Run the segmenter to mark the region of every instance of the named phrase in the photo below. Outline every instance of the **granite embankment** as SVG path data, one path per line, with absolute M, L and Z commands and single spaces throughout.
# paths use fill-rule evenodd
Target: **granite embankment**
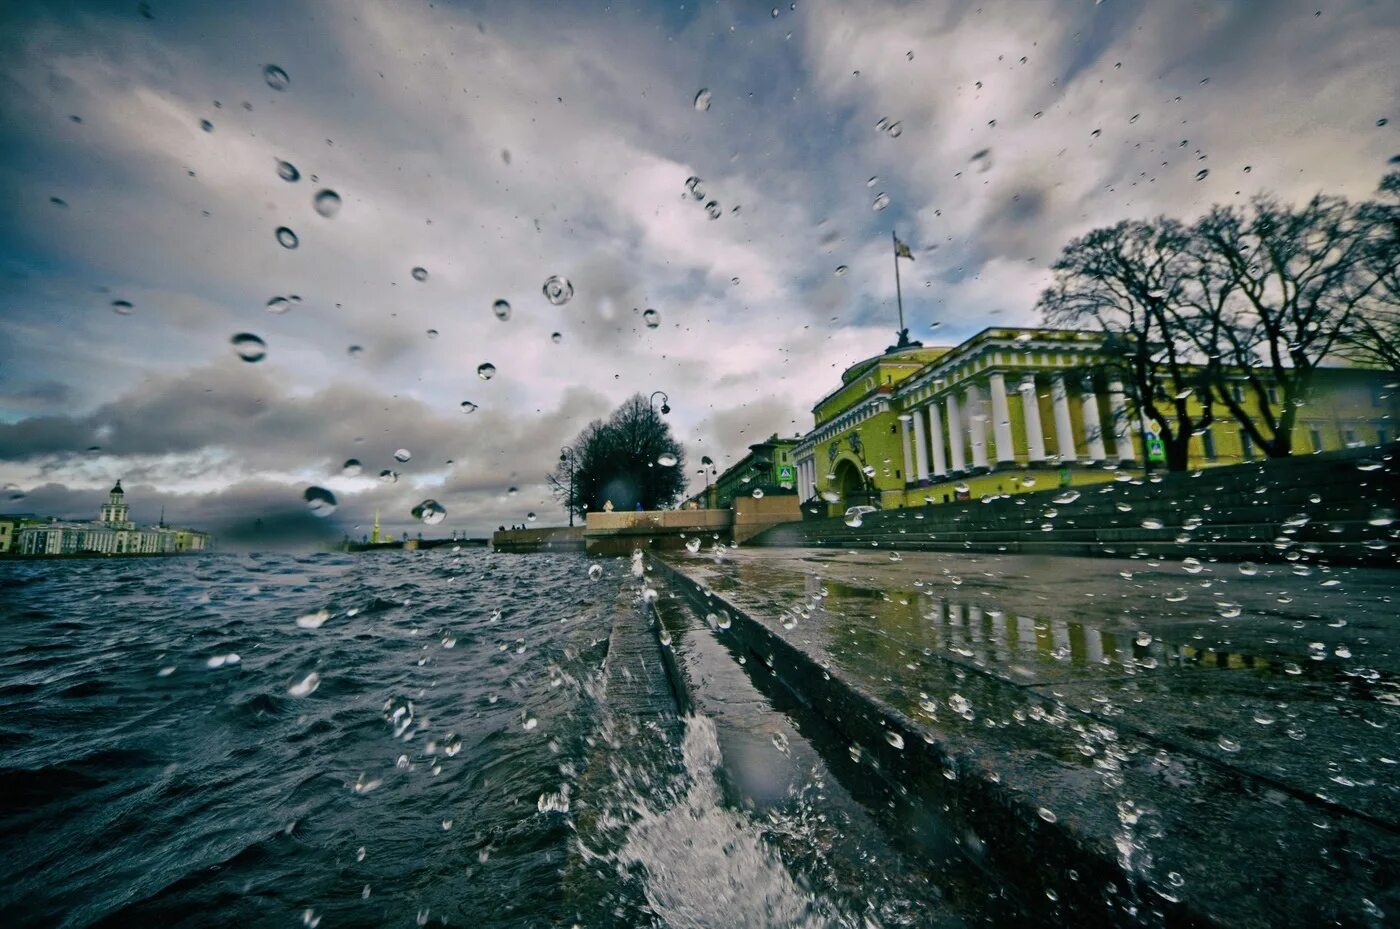
M 1396 518 L 1400 502 L 1400 445 L 1390 445 L 1149 477 L 1125 471 L 1113 482 L 864 514 L 860 519 L 813 518 L 768 529 L 747 543 L 758 546 L 886 547 L 894 549 L 1064 554 L 1122 557 L 1144 555 L 1245 560 L 1395 565 L 1400 551 Z M 1053 480 L 1052 473 L 1027 471 L 1024 479 Z

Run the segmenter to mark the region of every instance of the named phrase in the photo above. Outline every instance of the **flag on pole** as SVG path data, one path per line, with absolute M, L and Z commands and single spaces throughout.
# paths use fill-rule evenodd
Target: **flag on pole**
M 895 254 L 897 258 L 907 258 L 911 260 L 915 259 L 908 245 L 895 236 L 894 241 Z

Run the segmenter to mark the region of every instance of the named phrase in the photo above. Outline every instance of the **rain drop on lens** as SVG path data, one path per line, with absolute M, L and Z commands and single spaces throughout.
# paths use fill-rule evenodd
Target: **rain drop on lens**
M 480 379 L 485 380 L 489 380 L 496 374 L 496 369 L 494 365 L 489 363 L 482 363 L 477 369 L 477 374 Z
M 267 85 L 274 90 L 281 92 L 288 88 L 290 81 L 287 72 L 282 68 L 274 64 L 269 64 L 264 68 L 263 73 L 264 79 Z
M 337 507 L 336 497 L 327 489 L 317 486 L 311 486 L 304 491 L 303 498 L 308 508 L 312 514 L 318 517 L 325 517 L 334 512 Z
M 705 204 L 705 209 L 708 215 L 711 220 L 717 220 L 722 214 L 722 209 L 717 201 L 711 200 Z
M 559 332 L 555 332 L 551 334 L 551 341 L 556 344 L 562 342 L 562 334 Z
M 557 275 L 552 275 L 543 283 L 542 292 L 550 304 L 558 306 L 565 304 L 574 296 L 574 287 L 570 281 Z
M 341 207 L 341 198 L 335 191 L 328 189 L 323 189 L 315 195 L 313 203 L 316 212 L 323 217 L 332 218 L 338 213 Z
M 447 514 L 445 508 L 435 500 L 427 499 L 414 508 L 411 513 L 415 518 L 428 525 L 437 525 L 445 519 Z
M 288 182 L 297 182 L 300 178 L 300 172 L 294 165 L 286 161 L 278 160 L 277 165 L 277 172 L 280 178 Z
M 872 209 L 875 211 L 882 211 L 888 207 L 890 203 L 890 199 L 888 195 L 884 193 L 879 193 L 872 203 Z
M 280 296 L 269 299 L 266 305 L 266 310 L 271 313 L 278 315 L 286 313 L 291 307 L 291 303 L 287 298 Z
M 395 451 L 393 456 L 395 460 L 401 463 L 409 461 L 412 456 L 411 451 L 405 448 L 400 448 Z
M 346 460 L 342 467 L 342 475 L 349 477 L 353 477 L 361 475 L 363 471 L 362 463 L 357 459 L 351 458 Z
M 501 321 L 508 321 L 511 315 L 511 306 L 509 302 L 503 299 L 498 299 L 493 304 L 492 309 L 496 318 Z
M 396 483 L 398 479 L 398 473 L 389 469 L 383 469 L 378 476 L 380 481 L 386 483 Z
M 660 323 L 660 314 L 654 309 L 648 308 L 643 314 L 643 321 L 647 328 L 655 329 L 659 327 Z
M 200 123 L 201 128 L 208 133 L 212 133 L 214 130 L 214 125 L 209 119 L 203 119 Z
M 529 512 L 526 516 L 527 521 L 532 522 L 537 521 L 537 514 L 533 512 Z
M 707 89 L 701 89 L 694 98 L 694 108 L 698 111 L 704 112 L 710 108 L 712 97 L 711 91 Z
M 298 247 L 299 243 L 299 239 L 295 232 L 288 227 L 277 227 L 275 234 L 278 242 L 282 247 L 289 249 L 294 249 Z
M 668 453 L 662 453 L 657 459 L 657 464 L 663 467 L 675 467 L 679 461 L 675 455 Z
M 238 333 L 231 338 L 230 343 L 236 354 L 245 362 L 258 362 L 264 359 L 266 355 L 266 343 L 259 337 L 250 333 Z
M 1209 169 L 1202 169 L 1196 173 L 1195 178 L 1198 181 L 1204 180 L 1209 174 Z
M 601 565 L 596 564 L 589 566 L 588 573 L 589 579 L 592 581 L 598 581 L 603 575 L 603 569 Z
M 411 275 L 414 280 L 421 282 L 426 281 L 429 275 L 426 269 L 420 266 L 412 268 Z
M 464 401 L 460 404 L 461 412 L 468 414 L 473 413 L 478 409 L 478 405 L 470 401 Z
M 111 303 L 113 311 L 119 315 L 130 315 L 133 311 L 133 305 L 129 301 L 123 300 L 116 300 Z

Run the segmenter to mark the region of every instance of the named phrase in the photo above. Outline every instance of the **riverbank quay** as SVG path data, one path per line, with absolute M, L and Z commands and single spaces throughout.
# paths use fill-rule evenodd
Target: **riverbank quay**
M 960 824 L 962 849 L 1011 881 L 1022 898 L 1051 901 L 1057 918 L 1082 925 L 1385 926 L 1400 912 L 1400 825 L 1394 732 L 1400 728 L 1393 571 L 1339 566 L 1299 576 L 1287 566 L 1240 566 L 1157 560 L 1046 558 L 996 554 L 904 553 L 740 549 L 700 557 L 667 553 L 652 564 L 682 600 L 744 658 L 752 674 L 773 679 L 838 733 L 854 758 Z
M 1308 563 L 1394 565 L 1400 562 L 1400 445 L 1392 444 L 1178 473 L 1116 471 L 1112 482 L 1058 488 L 1053 471 L 1010 473 L 1015 492 L 993 493 L 971 499 L 866 513 L 859 517 L 814 517 L 826 504 L 804 504 L 804 521 L 776 526 L 754 537 L 749 546 L 885 547 L 906 550 L 1065 554 L 1113 557 L 1145 556 Z

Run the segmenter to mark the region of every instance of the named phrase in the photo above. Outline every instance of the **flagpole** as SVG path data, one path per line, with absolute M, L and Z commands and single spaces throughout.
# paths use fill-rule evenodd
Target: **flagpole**
M 892 228 L 892 247 L 896 276 L 897 299 L 899 318 L 899 331 L 902 335 L 905 331 L 902 304 L 902 290 L 900 282 L 898 259 L 899 258 L 896 232 Z

